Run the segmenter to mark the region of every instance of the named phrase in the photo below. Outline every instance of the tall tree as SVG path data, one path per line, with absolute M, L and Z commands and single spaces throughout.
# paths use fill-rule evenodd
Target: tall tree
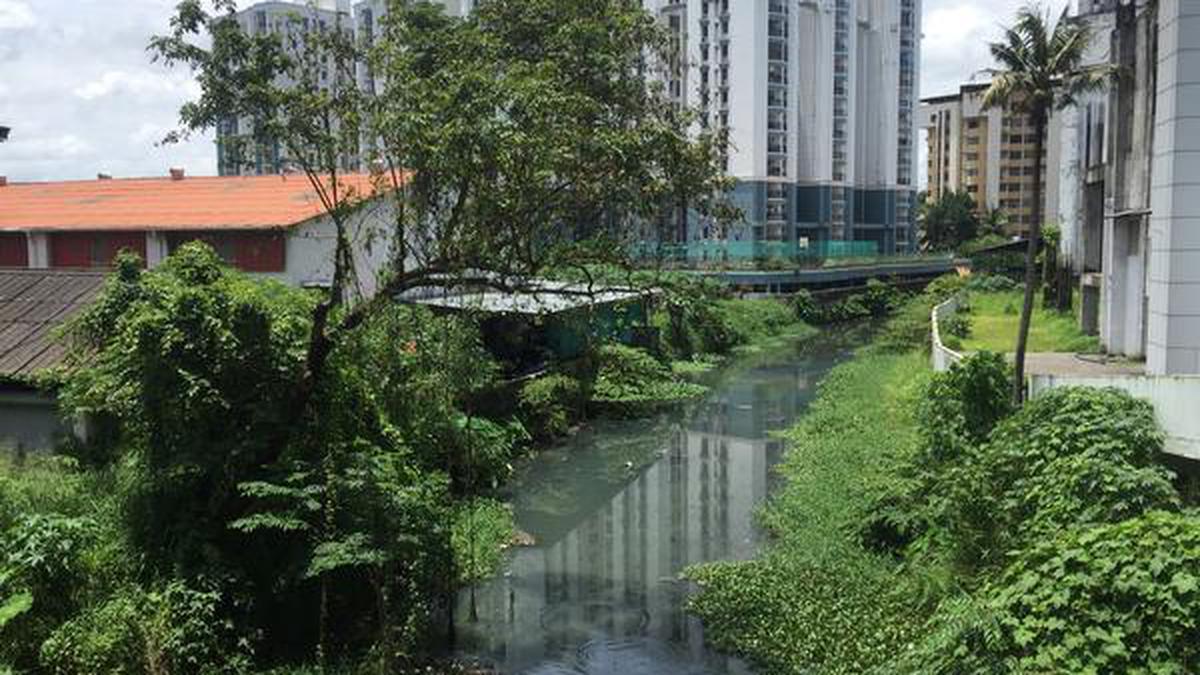
M 333 285 L 315 310 L 304 386 L 298 388 L 295 410 L 305 410 L 335 343 L 372 313 L 413 287 L 481 284 L 512 290 L 550 265 L 620 258 L 640 224 L 654 221 L 662 208 L 684 196 L 703 212 L 731 215 L 722 196 L 730 185 L 719 164 L 715 135 L 690 132 L 696 115 L 672 102 L 649 72 L 671 62 L 670 43 L 660 25 L 636 3 L 619 0 L 493 0 L 464 19 L 449 18 L 432 3 L 391 2 L 376 40 L 357 41 L 350 31 L 298 19 L 285 35 L 244 33 L 235 19 L 236 0 L 182 1 L 172 22 L 172 33 L 153 39 L 151 53 L 168 64 L 184 64 L 197 73 L 202 95 L 181 109 L 182 135 L 213 128 L 232 117 L 253 122 L 244 142 L 232 147 L 245 153 L 261 143 L 282 144 L 289 167 L 306 175 L 338 228 Z M 390 201 L 392 260 L 374 297 L 354 297 L 355 254 L 348 229 L 354 212 L 381 195 Z M 375 193 L 361 194 L 347 188 L 343 173 L 363 145 L 367 162 L 378 174 Z M 363 90 L 352 76 L 357 65 L 367 66 L 375 91 Z
M 1036 262 L 1044 216 L 1043 191 L 1043 157 L 1047 127 L 1053 113 L 1073 105 L 1081 94 L 1103 89 L 1112 74 L 1112 68 L 1106 64 L 1090 65 L 1085 63 L 1085 57 L 1092 33 L 1086 23 L 1071 20 L 1067 6 L 1057 20 L 1039 4 L 1030 4 L 1019 11 L 1014 24 L 1005 29 L 1002 41 L 990 43 L 990 50 L 997 66 L 983 71 L 993 78 L 984 98 L 984 108 L 1000 108 L 1027 115 L 1035 128 L 1035 164 L 1033 180 L 1033 214 L 1028 235 L 1025 277 L 1025 293 L 1016 347 L 1013 395 L 1016 402 L 1023 402 L 1027 344 L 1038 277 Z
M 489 287 L 502 290 L 528 289 L 547 268 L 621 262 L 643 223 L 653 223 L 663 206 L 685 198 L 700 211 L 729 216 L 716 136 L 693 132 L 694 113 L 673 103 L 649 72 L 671 62 L 670 42 L 655 18 L 630 0 L 490 0 L 465 19 L 450 18 L 432 3 L 392 0 L 372 40 L 358 40 L 339 17 L 331 26 L 300 4 L 282 32 L 246 32 L 238 25 L 236 0 L 181 0 L 168 34 L 153 39 L 150 51 L 163 62 L 190 67 L 200 83 L 200 98 L 182 107 L 179 137 L 238 121 L 242 134 L 223 137 L 229 162 L 255 162 L 262 147 L 282 147 L 283 169 L 302 174 L 311 184 L 336 229 L 332 284 L 312 306 L 303 353 L 287 386 L 273 392 L 290 423 L 228 430 L 231 435 L 263 436 L 231 482 L 250 489 L 259 501 L 295 496 L 306 510 L 304 526 L 315 533 L 312 572 L 320 584 L 319 654 L 326 656 L 339 605 L 325 581 L 351 562 L 394 570 L 400 563 L 380 554 L 378 537 L 340 516 L 373 482 L 347 478 L 375 460 L 355 444 L 358 420 L 344 421 L 344 411 L 363 407 L 336 399 L 353 363 L 344 356 L 383 322 L 395 336 L 416 329 L 394 302 L 415 288 Z M 362 213 L 387 224 L 374 244 L 388 248 L 385 268 L 367 269 L 355 244 Z M 297 518 L 262 518 L 243 501 L 233 501 L 221 518 L 245 530 L 300 528 Z M 317 468 L 320 485 L 298 487 L 278 481 L 288 462 Z M 394 423 L 399 432 L 365 434 L 382 446 L 433 445 L 426 436 L 399 438 L 405 426 Z M 368 168 L 374 179 L 368 190 L 345 175 Z M 410 372 L 398 369 L 388 386 L 402 392 Z M 218 459 L 236 443 L 205 447 Z M 358 284 L 367 273 L 379 273 L 375 284 Z M 374 483 L 396 486 L 404 482 L 385 477 Z M 362 87 L 355 74 L 364 72 L 372 84 Z M 446 457 L 450 468 L 466 459 Z
M 922 232 L 923 244 L 927 249 L 935 251 L 946 251 L 953 250 L 977 236 L 980 228 L 980 219 L 974 198 L 964 190 L 944 193 L 937 200 L 924 202 L 921 206 Z

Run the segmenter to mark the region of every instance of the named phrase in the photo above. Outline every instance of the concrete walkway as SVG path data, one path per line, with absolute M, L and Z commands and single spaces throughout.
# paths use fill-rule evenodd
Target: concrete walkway
M 1106 377 L 1139 376 L 1144 374 L 1145 370 L 1143 362 L 1107 357 L 1100 355 L 1080 355 L 1069 353 L 1028 353 L 1026 359 L 1026 372 L 1030 375 L 1072 376 L 1079 377 Z

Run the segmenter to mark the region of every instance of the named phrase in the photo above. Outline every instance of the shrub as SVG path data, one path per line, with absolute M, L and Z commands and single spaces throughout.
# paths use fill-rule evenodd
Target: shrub
M 231 624 L 222 618 L 220 592 L 203 582 L 194 587 L 176 579 L 152 593 L 133 586 L 123 588 L 102 602 L 85 610 L 62 626 L 42 645 L 40 653 L 42 666 L 61 675 L 83 675 L 91 673 L 130 674 L 165 672 L 181 675 L 248 672 L 252 654 L 248 640 L 237 638 Z
M 456 560 L 459 582 L 470 583 L 483 580 L 494 574 L 504 559 L 503 553 L 513 541 L 515 534 L 515 522 L 511 508 L 496 500 L 479 498 L 455 507 L 451 529 L 451 546 Z
M 1019 556 L 989 590 L 989 601 L 1000 627 L 1000 638 L 988 647 L 1016 672 L 1187 673 L 1200 661 L 1200 631 L 1195 618 L 1200 615 L 1200 519 L 1196 515 L 1154 512 L 1122 522 L 1066 531 L 1062 536 L 1044 541 Z
M 946 472 L 938 519 L 944 523 L 956 559 L 969 567 L 1002 563 L 1005 553 L 1072 526 L 1134 517 L 1150 509 L 1178 509 L 1178 499 L 1171 483 L 1171 474 L 1159 465 L 1163 441 L 1150 404 L 1113 389 L 1064 388 L 1053 390 L 1027 403 L 1019 412 L 996 427 L 988 442 L 967 452 L 964 459 Z
M 822 309 L 816 302 L 809 290 L 801 289 L 790 297 L 789 301 L 791 305 L 796 318 L 806 323 L 814 325 L 824 323 Z
M 969 276 L 965 289 L 971 292 L 994 293 L 1008 292 L 1018 289 L 1021 284 L 1009 277 L 996 274 L 981 273 Z
M 510 477 L 513 471 L 513 460 L 527 448 L 530 437 L 522 424 L 515 420 L 501 423 L 482 417 L 469 417 L 461 414 L 455 421 L 457 432 L 453 457 L 464 458 L 470 464 L 453 472 L 460 484 L 459 489 L 468 493 L 484 489 L 494 489 Z
M 528 381 L 524 384 L 519 395 L 519 408 L 524 424 L 534 438 L 543 441 L 552 440 L 566 435 L 571 425 L 581 414 L 583 398 L 583 388 L 579 380 L 566 375 L 551 374 Z
M 931 342 L 931 315 L 933 308 L 962 290 L 966 281 L 954 273 L 940 277 L 932 282 L 921 294 L 906 301 L 888 322 L 874 344 L 878 349 L 893 353 L 903 353 L 915 349 L 929 349 Z
M 664 405 L 702 396 L 707 390 L 704 386 L 677 380 L 669 369 L 643 350 L 617 344 L 610 344 L 600 348 L 597 353 L 598 369 L 592 393 L 592 402 L 609 411 L 618 414 L 637 415 Z
M 972 332 L 972 324 L 970 316 L 960 311 L 954 313 L 941 316 L 939 326 L 943 339 L 948 336 L 961 340 L 969 338 Z
M 660 280 L 661 300 L 652 320 L 659 333 L 659 350 L 672 359 L 689 359 L 696 355 L 709 353 L 716 354 L 727 353 L 736 343 L 736 336 L 718 309 L 718 302 L 727 296 L 727 290 L 714 281 L 687 275 L 677 275 Z
M 85 517 L 70 517 L 54 514 L 33 514 L 19 517 L 15 525 L 3 533 L 0 548 L 0 603 L 13 611 L 20 608 L 10 605 L 14 598 L 27 597 L 21 604 L 24 608 L 12 615 L 0 628 L 0 662 L 8 662 L 17 667 L 28 669 L 36 663 L 38 647 L 55 628 L 77 611 L 88 588 L 89 574 L 86 552 L 97 541 L 100 530 L 95 520 Z
M 733 336 L 733 346 L 750 344 L 785 333 L 797 326 L 797 321 L 793 310 L 784 302 L 772 299 L 734 299 L 720 301 L 717 305 L 717 313 L 729 334 Z
M 969 357 L 946 372 L 934 375 L 915 402 L 915 412 L 920 439 L 916 451 L 898 465 L 899 480 L 887 483 L 874 496 L 869 510 L 860 527 L 860 538 L 868 548 L 897 552 L 926 532 L 937 518 L 937 501 L 949 488 L 945 484 L 950 468 L 964 461 L 975 445 L 983 441 L 997 424 L 1013 412 L 1010 391 L 1010 370 L 1002 356 L 986 351 Z

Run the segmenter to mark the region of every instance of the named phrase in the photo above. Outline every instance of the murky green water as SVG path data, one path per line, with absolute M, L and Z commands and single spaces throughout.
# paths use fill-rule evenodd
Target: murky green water
M 470 591 L 462 594 L 457 611 L 459 652 L 495 666 L 505 674 L 667 675 L 736 674 L 752 672 L 746 665 L 705 648 L 700 622 L 683 611 L 689 587 L 678 580 L 680 570 L 694 563 L 751 557 L 762 542 L 752 514 L 770 493 L 784 445 L 770 433 L 788 427 L 807 406 L 821 377 L 845 354 L 846 335 L 828 336 L 739 360 L 708 378 L 711 396 L 688 409 L 650 421 L 602 423 L 533 461 L 514 485 L 512 495 L 519 527 L 536 538 L 536 546 L 515 550 L 503 575 L 474 590 L 475 620 Z

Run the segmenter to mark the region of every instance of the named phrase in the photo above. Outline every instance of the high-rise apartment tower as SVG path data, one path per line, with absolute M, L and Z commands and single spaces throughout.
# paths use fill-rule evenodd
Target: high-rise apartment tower
M 730 232 L 716 232 L 694 217 L 685 229 L 689 243 L 717 236 L 746 241 L 791 244 L 800 250 L 826 241 L 873 241 L 880 252 L 909 251 L 913 243 L 913 216 L 918 158 L 916 107 L 920 53 L 920 0 L 642 0 L 675 35 L 680 57 L 666 77 L 668 92 L 680 102 L 701 109 L 701 125 L 728 130 L 727 169 L 738 182 L 735 198 L 746 214 L 746 223 Z

